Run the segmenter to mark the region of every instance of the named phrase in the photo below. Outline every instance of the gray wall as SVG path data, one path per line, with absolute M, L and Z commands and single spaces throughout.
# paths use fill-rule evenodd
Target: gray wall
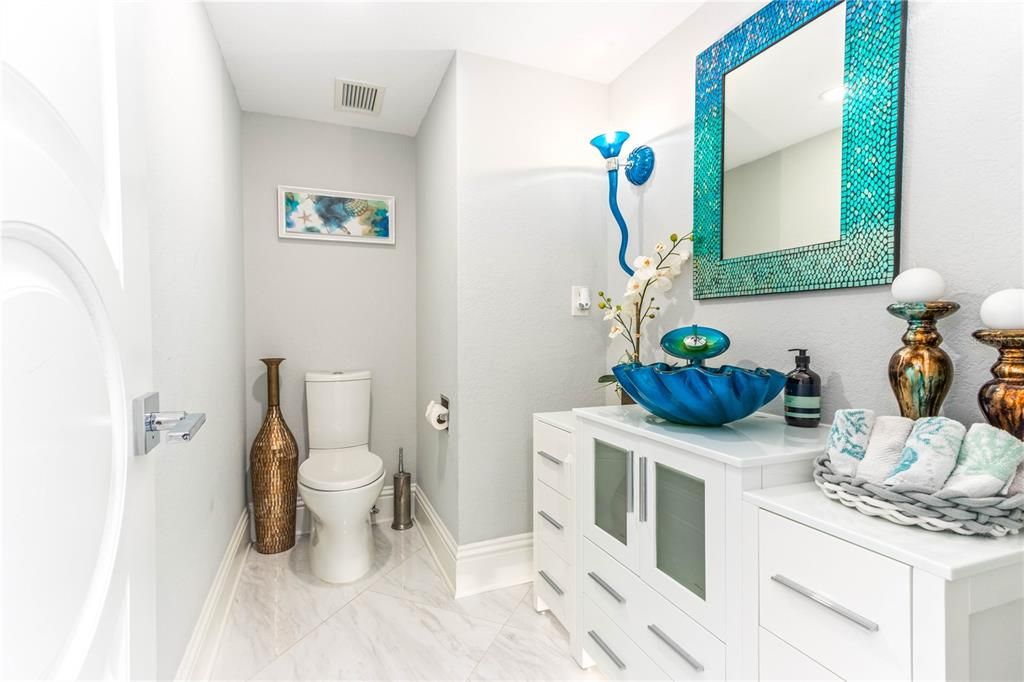
M 419 195 L 416 288 L 416 376 L 417 482 L 451 533 L 457 537 L 459 531 L 458 434 L 462 424 L 460 418 L 454 418 L 448 431 L 435 431 L 422 417 L 426 404 L 443 393 L 450 398 L 453 412 L 457 413 L 461 405 L 457 388 L 458 353 L 456 328 L 458 295 L 457 274 L 458 255 L 456 230 L 458 198 L 457 155 L 457 78 L 455 57 L 450 64 L 416 136 L 416 184 Z
M 960 303 L 962 311 L 939 325 L 958 375 L 944 409 L 947 415 L 969 423 L 982 419 L 974 397 L 996 355 L 969 337 L 980 325 L 977 309 L 986 295 L 1002 288 L 1022 285 L 1022 64 L 1021 7 L 1014 3 L 948 3 L 912 2 L 908 9 L 901 252 L 903 267 L 926 266 L 942 272 L 950 288 L 947 297 Z M 897 408 L 886 378 L 887 359 L 899 346 L 904 324 L 884 311 L 891 298 L 888 287 L 879 287 L 693 302 L 688 269 L 652 338 L 656 340 L 663 331 L 695 321 L 725 329 L 734 341 L 723 360 L 734 364 L 749 363 L 788 370 L 793 366 L 787 347 L 809 347 L 813 368 L 823 376 L 823 411 L 828 419 L 834 409 L 853 405 L 892 414 Z M 698 53 L 759 8 L 760 4 L 720 4 L 703 6 L 611 84 L 612 127 L 633 131 L 636 143 L 651 143 L 658 156 L 656 175 L 644 190 L 627 192 L 622 208 L 642 248 L 648 250 L 670 230 L 686 231 L 692 220 L 694 61 Z M 625 281 L 620 272 L 610 281 Z M 618 355 L 609 350 L 609 364 Z M 650 351 L 647 361 L 661 356 Z M 770 407 L 779 412 L 781 400 Z
M 603 341 L 596 307 L 589 317 L 570 317 L 571 285 L 589 285 L 594 293 L 604 285 L 606 234 L 602 229 L 607 187 L 602 161 L 587 141 L 607 124 L 607 88 L 600 84 L 472 54 L 458 54 L 459 213 L 458 237 L 459 461 L 459 543 L 467 543 L 526 532 L 531 529 L 531 413 L 603 402 L 596 380 L 603 371 Z
M 416 316 L 415 298 L 417 233 L 414 140 L 409 137 L 335 125 L 245 112 L 242 120 L 243 200 L 245 289 L 245 340 L 246 448 L 251 443 L 261 425 L 266 405 L 266 373 L 259 357 L 285 357 L 281 373 L 282 412 L 297 440 L 300 462 L 308 455 L 304 378 L 306 370 L 368 369 L 373 372 L 370 448 L 384 460 L 388 482 L 396 469 L 398 447 L 406 448 L 406 470 L 415 470 L 415 366 Z M 282 239 L 277 236 L 277 185 L 283 185 L 395 195 L 396 245 L 381 245 Z
M 145 147 L 131 152 L 144 157 L 146 217 L 150 250 L 154 384 L 164 409 L 205 411 L 208 420 L 197 438 L 186 446 L 163 446 L 155 452 L 157 663 L 160 678 L 171 678 L 175 674 L 229 540 L 243 509 L 243 366 L 239 351 L 243 345 L 240 158 L 240 109 L 202 4 L 135 5 L 118 6 L 119 35 L 145 36 L 145 40 L 119 43 L 119 58 L 132 61 L 143 81 L 131 95 L 130 125 L 139 127 Z

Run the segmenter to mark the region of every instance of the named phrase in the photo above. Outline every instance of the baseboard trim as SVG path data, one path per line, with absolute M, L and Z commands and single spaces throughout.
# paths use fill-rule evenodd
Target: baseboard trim
M 390 485 L 383 488 L 375 503 L 379 511 L 375 518 L 375 522 L 392 521 L 394 517 L 394 487 Z M 310 534 L 311 522 L 303 501 L 301 497 L 296 498 L 296 537 Z M 248 508 L 250 517 L 249 532 L 250 541 L 255 543 L 256 539 L 254 522 L 251 502 L 248 502 Z
M 421 488 L 415 486 L 415 517 L 426 546 L 440 569 L 449 589 L 457 598 L 532 581 L 533 547 L 532 533 L 523 533 L 459 546 Z
M 176 674 L 175 680 L 208 680 L 212 669 L 224 627 L 245 563 L 250 546 L 249 535 L 249 512 L 244 508 L 232 534 Z

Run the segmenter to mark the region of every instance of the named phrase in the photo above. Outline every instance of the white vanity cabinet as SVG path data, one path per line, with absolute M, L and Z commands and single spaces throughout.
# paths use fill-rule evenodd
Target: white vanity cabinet
M 575 419 L 571 412 L 535 413 L 533 421 L 533 510 L 534 606 L 537 611 L 549 610 L 570 632 L 574 623 L 576 604 L 576 559 L 575 450 Z
M 757 629 L 743 625 L 756 622 L 756 605 L 741 594 L 743 572 L 754 567 L 744 566 L 741 533 L 743 491 L 811 479 L 811 459 L 822 451 L 828 430 L 787 427 L 781 418 L 760 414 L 717 428 L 688 427 L 664 422 L 637 406 L 576 409 L 576 493 L 578 516 L 576 584 L 578 588 L 575 629 L 570 629 L 574 655 L 583 666 L 593 659 L 606 675 L 626 679 L 651 676 L 651 664 L 666 679 L 702 679 L 751 678 L 742 668 L 742 649 L 757 646 Z
M 932 532 L 866 516 L 824 497 L 813 484 L 805 483 L 746 493 L 744 529 L 749 561 L 757 566 L 750 576 L 757 606 L 758 648 L 751 652 L 759 679 L 1022 680 L 1024 671 L 1024 537 L 984 538 Z

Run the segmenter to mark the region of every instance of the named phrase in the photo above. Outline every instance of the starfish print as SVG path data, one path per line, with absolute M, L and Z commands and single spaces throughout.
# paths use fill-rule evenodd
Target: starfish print
M 303 224 L 308 224 L 312 217 L 309 213 L 303 211 L 301 215 L 298 216 L 298 219 L 302 220 Z

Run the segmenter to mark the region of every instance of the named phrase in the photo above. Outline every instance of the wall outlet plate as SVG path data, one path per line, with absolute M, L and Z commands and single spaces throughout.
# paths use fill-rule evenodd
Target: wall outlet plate
M 588 316 L 592 305 L 591 300 L 589 287 L 585 286 L 572 286 L 571 291 L 571 316 Z

